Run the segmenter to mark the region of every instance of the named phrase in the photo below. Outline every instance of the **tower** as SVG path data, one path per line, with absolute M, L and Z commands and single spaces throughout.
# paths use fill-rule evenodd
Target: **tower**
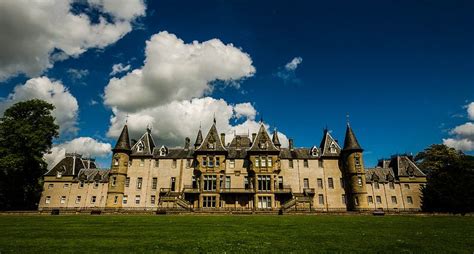
M 118 208 L 122 207 L 122 203 L 124 192 L 125 183 L 128 169 L 129 157 L 131 150 L 127 125 L 125 125 L 118 139 L 114 149 L 112 150 L 113 152 L 111 170 L 109 178 L 108 190 L 106 204 L 106 208 Z
M 341 152 L 341 161 L 346 184 L 345 189 L 347 197 L 346 200 L 348 210 L 352 210 L 354 211 L 368 209 L 367 193 L 366 186 L 366 179 L 362 156 L 363 150 L 359 144 L 349 123 L 348 122 L 344 142 L 344 146 Z

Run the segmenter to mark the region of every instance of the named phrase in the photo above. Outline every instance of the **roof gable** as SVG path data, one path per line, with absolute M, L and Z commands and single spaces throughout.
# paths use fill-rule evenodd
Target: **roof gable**
M 153 150 L 155 146 L 155 143 L 151 134 L 151 130 L 147 128 L 147 130 L 142 136 L 133 146 L 131 149 L 132 150 L 132 154 L 137 155 L 151 155 L 153 154 Z
M 259 130 L 255 138 L 256 139 L 252 141 L 252 145 L 248 151 L 254 151 L 252 152 L 261 151 L 267 151 L 265 152 L 272 151 L 279 151 L 274 144 L 270 138 L 270 137 L 263 124 L 262 122 L 259 129 Z
M 341 152 L 341 148 L 334 138 L 332 137 L 327 129 L 325 129 L 323 135 L 323 139 L 322 139 L 320 144 L 321 152 L 321 156 L 339 156 L 340 152 Z
M 215 122 L 211 127 L 206 137 L 202 143 L 196 150 L 197 151 L 226 151 L 226 149 L 222 143 L 217 130 Z

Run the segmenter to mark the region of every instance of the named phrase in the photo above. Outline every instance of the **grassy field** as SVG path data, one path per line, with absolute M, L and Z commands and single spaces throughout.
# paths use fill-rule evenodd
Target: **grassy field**
M 455 217 L 387 216 L 383 217 L 363 216 L 110 216 L 106 215 L 96 216 L 15 216 L 5 215 L 0 217 L 0 253 L 28 253 L 115 252 L 225 252 L 229 253 L 274 252 L 350 252 L 371 253 L 376 252 L 409 253 L 430 252 L 445 253 L 449 252 L 474 253 L 474 217 Z

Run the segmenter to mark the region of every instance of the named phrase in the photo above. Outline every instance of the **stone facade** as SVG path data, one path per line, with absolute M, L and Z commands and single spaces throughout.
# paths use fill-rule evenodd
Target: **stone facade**
M 93 160 L 70 153 L 44 176 L 44 189 L 39 206 L 40 211 L 56 208 L 83 209 L 117 209 L 144 210 L 177 209 L 192 211 L 236 210 L 281 210 L 304 209 L 313 211 L 384 210 L 415 211 L 421 209 L 421 187 L 426 181 L 426 177 L 408 155 L 398 155 L 386 160 L 380 160 L 377 168 L 365 169 L 363 161 L 363 151 L 348 124 L 344 144 L 342 148 L 326 129 L 323 134 L 323 138 L 319 147 L 295 148 L 291 140 L 288 148 L 281 148 L 276 131 L 271 138 L 262 123 L 258 132 L 252 135 L 237 135 L 227 144 L 224 134 L 219 134 L 215 122 L 204 138 L 200 129 L 193 148 L 187 138 L 183 148 L 169 148 L 165 146 L 156 146 L 149 128 L 135 144 L 130 144 L 127 127 L 125 126 L 114 148 L 110 170 L 97 169 Z

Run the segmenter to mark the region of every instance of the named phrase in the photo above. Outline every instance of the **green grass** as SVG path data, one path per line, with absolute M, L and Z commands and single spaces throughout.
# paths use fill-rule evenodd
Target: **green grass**
M 435 216 L 387 216 L 383 217 L 363 216 L 146 216 L 113 216 L 109 215 L 91 216 L 6 216 L 0 216 L 0 253 L 28 253 L 115 252 L 225 252 L 229 253 L 280 252 L 358 252 L 363 253 L 386 252 L 398 253 L 425 252 L 445 253 L 449 252 L 474 253 L 474 217 Z

